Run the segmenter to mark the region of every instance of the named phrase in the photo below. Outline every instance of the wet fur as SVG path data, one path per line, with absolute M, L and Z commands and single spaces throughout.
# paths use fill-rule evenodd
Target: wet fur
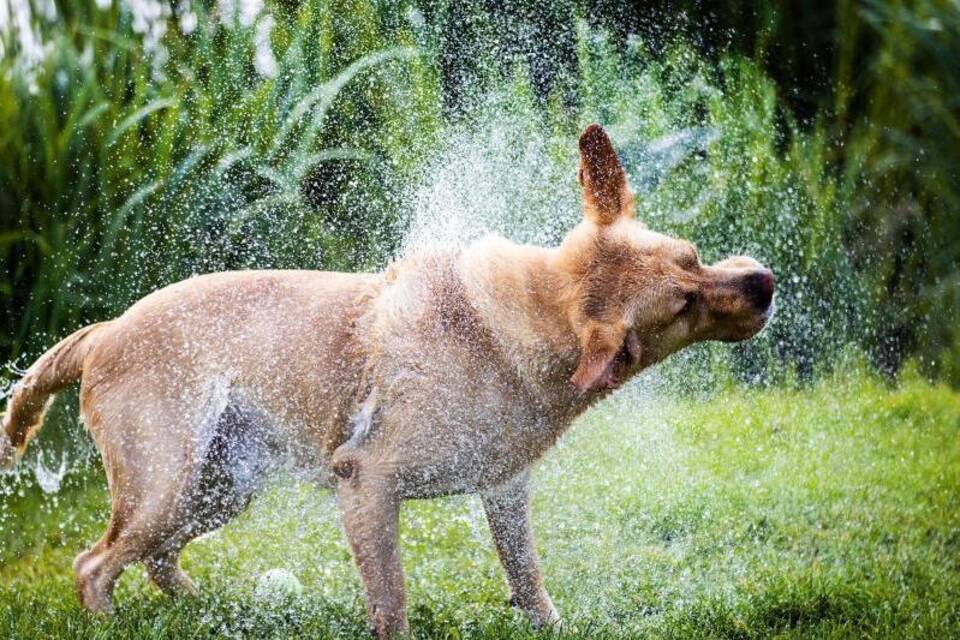
M 42 357 L 15 390 L 4 418 L 7 452 L 24 447 L 50 394 L 82 375 L 80 411 L 103 457 L 112 496 L 111 521 L 102 539 L 75 560 L 77 588 L 85 607 L 109 611 L 113 584 L 125 565 L 141 560 L 155 583 L 170 594 L 194 590 L 178 565 L 178 553 L 192 538 L 221 525 L 243 509 L 264 478 L 284 463 L 310 471 L 320 485 L 335 487 L 343 524 L 365 585 L 372 630 L 382 638 L 406 630 L 403 581 L 397 547 L 397 516 L 401 500 L 468 492 L 480 493 L 515 603 L 538 625 L 559 620 L 539 574 L 530 526 L 527 470 L 583 411 L 639 371 L 692 342 L 708 339 L 739 340 L 754 334 L 766 320 L 772 278 L 751 258 L 735 258 L 711 267 L 701 265 L 691 244 L 649 231 L 633 218 L 632 197 L 607 135 L 594 124 L 580 139 L 585 218 L 557 248 L 530 247 L 491 237 L 463 250 L 417 254 L 393 264 L 384 274 L 344 274 L 298 271 L 233 272 L 197 277 L 148 295 L 116 320 L 80 330 Z M 683 311 L 692 294 L 699 299 L 695 310 Z

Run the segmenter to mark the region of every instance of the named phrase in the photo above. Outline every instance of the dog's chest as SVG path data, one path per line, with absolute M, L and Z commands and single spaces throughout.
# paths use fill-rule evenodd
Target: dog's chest
M 481 317 L 448 259 L 434 260 L 428 269 L 401 275 L 376 304 L 359 328 L 369 356 L 365 377 L 352 417 L 348 420 L 346 448 L 396 472 L 402 494 L 412 498 L 478 490 L 508 480 L 539 458 L 569 423 L 568 416 L 559 414 L 554 405 L 557 397 L 531 385 L 531 374 L 519 371 L 515 355 Z
M 371 386 L 349 420 L 349 439 L 343 446 L 362 452 L 394 469 L 404 497 L 424 497 L 475 491 L 504 482 L 525 469 L 552 445 L 565 426 L 561 418 L 532 398 L 528 390 L 494 358 L 483 358 L 471 350 L 448 347 L 427 360 L 414 363 L 394 362 Z

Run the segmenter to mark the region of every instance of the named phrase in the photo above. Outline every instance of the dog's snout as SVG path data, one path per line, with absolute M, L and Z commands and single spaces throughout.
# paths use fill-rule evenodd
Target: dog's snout
M 744 290 L 747 297 L 753 306 L 761 310 L 766 310 L 770 305 L 774 293 L 775 281 L 773 273 L 767 269 L 759 269 L 745 276 L 743 284 Z

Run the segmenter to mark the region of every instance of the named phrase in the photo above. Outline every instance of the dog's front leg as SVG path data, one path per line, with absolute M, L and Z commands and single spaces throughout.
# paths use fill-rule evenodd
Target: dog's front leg
M 559 624 L 559 617 L 543 584 L 539 569 L 530 519 L 529 476 L 525 472 L 507 484 L 482 494 L 483 503 L 496 548 L 506 573 L 511 592 L 511 603 L 526 612 L 535 626 Z
M 399 499 L 396 494 L 395 483 L 383 475 L 363 466 L 355 457 L 334 462 L 333 468 L 338 477 L 337 496 L 341 520 L 350 544 L 365 587 L 367 609 L 372 633 L 377 638 L 384 639 L 407 633 L 408 625 L 406 616 L 403 577 L 398 548 Z

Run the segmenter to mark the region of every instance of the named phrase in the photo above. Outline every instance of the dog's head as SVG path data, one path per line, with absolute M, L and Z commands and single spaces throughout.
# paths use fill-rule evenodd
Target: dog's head
M 570 382 L 581 391 L 597 391 L 615 388 L 632 375 L 687 345 L 704 340 L 740 341 L 752 337 L 763 328 L 770 316 L 774 289 L 773 273 L 751 258 L 743 256 L 729 258 L 713 265 L 702 265 L 694 244 L 651 231 L 634 218 L 632 195 L 623 168 L 605 131 L 598 125 L 590 125 L 580 137 L 580 180 L 583 190 L 585 220 L 566 237 L 560 254 L 573 278 L 567 308 L 580 345 L 579 361 Z

